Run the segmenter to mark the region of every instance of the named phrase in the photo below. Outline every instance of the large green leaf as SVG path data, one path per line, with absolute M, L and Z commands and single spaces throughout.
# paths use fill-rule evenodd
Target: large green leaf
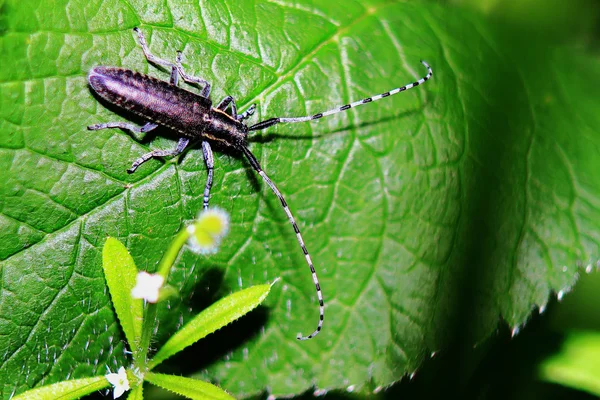
M 121 65 L 167 79 L 169 74 L 147 64 L 130 28 L 141 26 L 154 53 L 171 60 L 181 48 L 186 69 L 213 82 L 213 101 L 233 94 L 242 110 L 256 101 L 259 112 L 253 119 L 311 113 L 408 83 L 424 73 L 418 59 L 429 61 L 436 75 L 422 87 L 318 122 L 277 127 L 253 136 L 251 147 L 295 213 L 318 270 L 327 306 L 323 333 L 309 342 L 296 342 L 295 334 L 313 329 L 318 317 L 315 291 L 294 234 L 278 202 L 237 154 L 218 154 L 212 202 L 232 213 L 232 230 L 218 254 L 207 259 L 184 251 L 169 283 L 182 289 L 182 300 L 171 302 L 161 324 L 163 338 L 189 317 L 190 297 L 213 297 L 282 277 L 266 304 L 270 310 L 227 333 L 237 340 L 211 341 L 211 352 L 198 366 L 227 390 L 240 395 L 268 390 L 275 394 L 295 394 L 311 388 L 349 387 L 366 390 L 388 384 L 415 370 L 430 353 L 444 348 L 458 335 L 476 343 L 494 330 L 501 318 L 516 329 L 524 323 L 534 307 L 544 307 L 552 292 L 563 293 L 575 283 L 578 267 L 598 262 L 600 238 L 600 148 L 599 63 L 568 48 L 553 49 L 541 38 L 533 38 L 461 11 L 436 6 L 377 1 L 333 2 L 204 1 L 197 4 L 176 0 L 152 7 L 141 1 L 70 0 L 51 3 L 30 1 L 4 3 L 0 42 L 0 170 L 0 251 L 2 279 L 0 289 L 0 391 L 4 398 L 34 385 L 75 377 L 104 374 L 106 362 L 113 370 L 123 363 L 123 337 L 110 303 L 101 266 L 101 249 L 107 235 L 118 238 L 129 249 L 138 267 L 153 270 L 173 237 L 200 209 L 206 172 L 197 146 L 179 160 L 152 161 L 130 176 L 125 172 L 133 160 L 150 149 L 174 147 L 173 137 L 152 136 L 141 144 L 122 131 L 86 131 L 87 124 L 132 119 L 100 104 L 87 87 L 85 75 L 95 65 Z

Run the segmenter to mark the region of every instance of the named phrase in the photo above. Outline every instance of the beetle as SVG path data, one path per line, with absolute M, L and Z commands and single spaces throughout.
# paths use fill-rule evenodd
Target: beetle
M 215 107 L 209 97 L 211 89 L 210 83 L 204 79 L 186 74 L 181 63 L 182 52 L 178 51 L 175 63 L 164 60 L 152 54 L 140 29 L 134 28 L 146 59 L 150 62 L 171 69 L 170 81 L 166 82 L 150 76 L 124 68 L 105 66 L 98 66 L 91 69 L 88 75 L 88 82 L 93 91 L 106 101 L 135 114 L 149 122 L 140 127 L 126 122 L 117 122 L 98 124 L 88 126 L 89 131 L 110 128 L 120 128 L 130 132 L 135 136 L 152 130 L 160 125 L 168 128 L 181 136 L 174 150 L 155 150 L 139 157 L 127 172 L 132 173 L 145 162 L 156 157 L 172 157 L 181 154 L 192 140 L 200 140 L 208 174 L 203 197 L 203 209 L 208 208 L 213 178 L 214 162 L 211 143 L 217 143 L 243 153 L 253 169 L 257 172 L 278 198 L 292 226 L 311 272 L 319 303 L 319 321 L 316 329 L 308 336 L 298 335 L 297 340 L 306 340 L 315 336 L 321 331 L 324 319 L 324 301 L 316 271 L 297 224 L 282 194 L 261 167 L 257 159 L 248 148 L 248 132 L 265 129 L 279 123 L 294 123 L 312 121 L 390 96 L 420 85 L 431 78 L 433 74 L 432 69 L 425 61 L 420 61 L 428 70 L 428 74 L 414 82 L 389 91 L 308 116 L 298 117 L 278 117 L 265 120 L 249 126 L 243 122 L 255 112 L 256 105 L 251 105 L 245 112 L 238 114 L 234 98 L 228 95 Z M 199 95 L 178 87 L 179 76 L 187 83 L 202 86 Z

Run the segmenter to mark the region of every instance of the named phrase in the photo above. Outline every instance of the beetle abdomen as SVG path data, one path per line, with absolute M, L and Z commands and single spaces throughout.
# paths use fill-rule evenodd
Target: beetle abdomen
M 204 131 L 206 124 L 203 120 L 203 116 L 206 116 L 212 105 L 210 100 L 158 79 L 133 71 L 116 67 L 99 66 L 92 69 L 87 78 L 90 85 L 99 96 L 109 102 L 134 113 L 153 123 L 166 126 L 186 136 L 197 136 Z

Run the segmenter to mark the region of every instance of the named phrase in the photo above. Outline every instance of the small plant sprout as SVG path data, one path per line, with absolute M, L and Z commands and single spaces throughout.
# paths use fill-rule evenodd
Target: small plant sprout
M 113 397 L 114 399 L 118 398 L 126 392 L 130 390 L 130 386 L 129 382 L 125 368 L 121 366 L 117 373 L 108 373 L 105 377 L 108 381 L 113 387 Z
M 202 254 L 207 254 L 216 252 L 223 237 L 227 234 L 229 227 L 229 215 L 225 212 L 218 208 L 212 208 L 200 212 L 197 219 L 194 224 L 188 226 L 187 231 L 190 236 L 188 242 L 192 250 Z
M 177 255 L 185 239 L 192 250 L 200 254 L 210 254 L 216 252 L 221 241 L 228 232 L 229 226 L 229 217 L 228 213 L 218 208 L 213 208 L 200 211 L 196 220 L 180 233 L 180 240 L 176 239 L 174 243 L 175 247 L 166 254 Z M 166 298 L 170 294 L 170 287 L 163 287 L 170 268 L 173 264 L 174 260 L 169 257 L 166 263 L 162 263 L 158 273 L 154 274 L 150 274 L 144 271 L 138 273 L 135 286 L 132 290 L 132 295 L 134 299 L 142 299 L 150 303 L 156 303 L 162 298 Z
M 185 228 L 178 233 L 160 263 L 156 274 L 139 272 L 131 256 L 123 244 L 116 239 L 110 237 L 106 240 L 102 254 L 103 269 L 113 306 L 130 351 L 123 354 L 123 359 L 116 361 L 123 366 L 116 372 L 94 377 L 64 381 L 40 387 L 17 395 L 13 400 L 39 399 L 44 400 L 71 400 L 112 386 L 114 399 L 129 391 L 129 398 L 143 399 L 143 382 L 148 382 L 190 399 L 235 400 L 232 396 L 222 389 L 210 383 L 195 379 L 152 372 L 154 368 L 165 360 L 201 339 L 236 320 L 256 307 L 265 299 L 274 283 L 254 286 L 234 293 L 218 301 L 202 311 L 171 336 L 155 354 L 149 357 L 148 353 L 154 328 L 157 324 L 156 317 L 157 302 L 163 298 L 165 289 L 173 287 L 164 284 L 180 250 L 193 236 L 208 249 L 208 242 L 217 247 L 227 230 L 229 220 L 226 212 L 210 210 L 201 213 L 192 225 L 193 229 Z M 131 359 L 125 354 L 131 354 Z
M 297 338 L 304 341 L 315 336 L 321 331 L 324 319 L 324 300 L 316 271 L 296 221 L 281 192 L 260 165 L 259 161 L 248 147 L 248 136 L 250 132 L 266 129 L 278 124 L 303 123 L 313 121 L 392 96 L 423 84 L 433 76 L 432 69 L 426 61 L 420 61 L 428 71 L 420 79 L 388 91 L 309 115 L 293 117 L 273 117 L 248 126 L 244 121 L 253 115 L 256 109 L 255 103 L 238 115 L 235 99 L 228 95 L 215 105 L 210 101 L 211 84 L 205 79 L 187 74 L 182 65 L 182 53 L 178 52 L 174 62 L 162 59 L 152 53 L 140 28 L 133 28 L 146 59 L 151 63 L 167 68 L 170 73 L 170 82 L 164 81 L 120 67 L 98 66 L 91 69 L 88 75 L 88 82 L 93 91 L 106 101 L 135 114 L 146 122 L 142 127 L 123 122 L 100 123 L 88 126 L 89 131 L 111 128 L 119 128 L 132 133 L 136 137 L 163 125 L 179 136 L 178 144 L 172 150 L 154 150 L 139 157 L 126 172 L 133 173 L 143 164 L 153 158 L 172 157 L 179 155 L 194 141 L 200 141 L 208 173 L 204 191 L 203 208 L 208 209 L 214 169 L 214 159 L 211 144 L 217 144 L 234 150 L 244 155 L 251 166 L 277 197 L 295 233 L 300 247 L 310 270 L 319 305 L 319 319 L 316 329 L 307 336 L 300 334 Z M 179 77 L 186 83 L 201 87 L 200 93 L 196 94 L 179 87 Z M 199 251 L 206 252 L 203 244 L 211 242 L 211 238 L 201 235 L 200 239 L 196 238 Z
M 159 298 L 159 294 L 165 279 L 164 277 L 158 274 L 150 274 L 144 271 L 141 271 L 137 274 L 136 285 L 131 292 L 134 299 L 142 299 L 150 303 L 156 303 Z

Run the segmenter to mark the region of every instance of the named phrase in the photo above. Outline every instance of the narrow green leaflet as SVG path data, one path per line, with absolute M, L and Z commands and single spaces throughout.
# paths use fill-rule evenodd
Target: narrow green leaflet
M 200 313 L 174 334 L 160 349 L 152 358 L 149 364 L 149 369 L 152 369 L 169 357 L 177 353 L 208 335 L 236 320 L 258 306 L 266 297 L 270 293 L 271 285 L 258 285 L 236 292 L 215 303 Z
M 142 400 L 144 399 L 143 395 L 144 391 L 143 390 L 143 386 L 140 385 L 132 389 L 127 396 L 127 400 Z
M 222 389 L 209 383 L 194 379 L 170 375 L 154 373 L 149 373 L 145 375 L 147 381 L 155 385 L 191 399 L 198 400 L 233 400 L 234 398 Z
M 255 102 L 258 108 L 250 123 L 271 117 L 309 115 L 415 81 L 426 73 L 419 60 L 424 59 L 433 67 L 433 79 L 412 90 L 330 117 L 303 124 L 282 124 L 249 136 L 249 146 L 283 194 L 296 218 L 320 278 L 326 306 L 323 331 L 313 340 L 298 343 L 296 333 L 310 333 L 318 322 L 318 305 L 312 279 L 280 203 L 238 154 L 215 148 L 215 177 L 210 203 L 231 213 L 231 232 L 216 255 L 203 258 L 184 249 L 168 281 L 182 294 L 163 307 L 158 342 L 162 343 L 203 308 L 230 293 L 282 277 L 256 318 L 242 318 L 225 336 L 210 335 L 210 352 L 196 368 L 202 378 L 217 382 L 236 396 L 267 392 L 289 396 L 315 389 L 349 388 L 366 393 L 396 381 L 459 336 L 476 344 L 505 322 L 517 333 L 535 308 L 544 308 L 551 296 L 567 293 L 584 267 L 597 265 L 600 246 L 600 97 L 600 61 L 575 48 L 561 47 L 466 11 L 431 4 L 375 0 L 334 2 L 241 0 L 192 2 L 173 0 L 152 6 L 140 1 L 60 0 L 53 2 L 7 0 L 1 8 L 0 60 L 0 298 L 0 399 L 38 384 L 100 374 L 122 363 L 125 338 L 116 320 L 102 267 L 102 248 L 108 236 L 116 238 L 129 250 L 138 268 L 153 272 L 174 237 L 201 210 L 206 171 L 200 145 L 174 160 L 152 160 L 130 176 L 126 171 L 137 157 L 153 149 L 173 149 L 177 139 L 163 129 L 138 142 L 121 130 L 87 131 L 86 125 L 115 121 L 144 122 L 105 105 L 89 91 L 85 75 L 94 65 L 118 65 L 167 80 L 170 72 L 148 65 L 131 28 L 140 26 L 156 56 L 172 60 L 181 49 L 185 71 L 211 81 L 214 104 L 231 94 L 241 112 Z
M 100 377 L 87 378 L 65 381 L 45 386 L 29 391 L 26 394 L 14 396 L 12 400 L 54 400 L 58 399 L 65 400 L 78 399 L 84 396 L 109 387 L 110 385 L 104 376 L 98 376 Z
M 593 395 L 600 396 L 600 334 L 596 332 L 571 332 L 567 337 L 563 343 L 561 349 L 555 354 L 549 357 L 540 364 L 540 376 L 547 381 L 560 384 L 588 392 Z
M 109 237 L 106 241 L 102 253 L 103 259 L 102 263 L 104 272 L 112 301 L 114 307 L 127 340 L 130 346 L 130 350 L 137 351 L 135 343 L 139 343 L 141 335 L 143 312 L 143 304 L 142 300 L 132 298 L 131 292 L 136 282 L 136 278 L 138 271 L 133 260 L 125 247 L 117 239 Z

